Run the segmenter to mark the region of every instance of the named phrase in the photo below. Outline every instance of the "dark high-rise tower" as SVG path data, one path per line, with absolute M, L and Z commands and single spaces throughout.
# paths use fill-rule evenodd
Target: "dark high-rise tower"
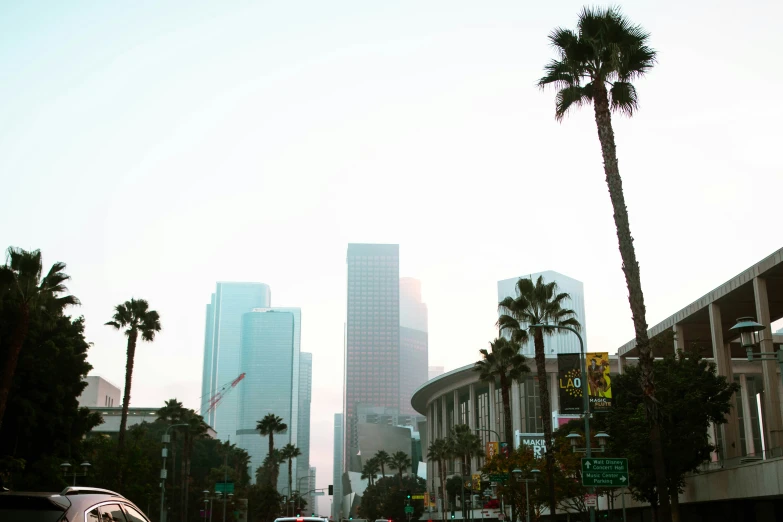
M 398 409 L 400 402 L 400 383 L 399 379 L 400 357 L 399 245 L 383 244 L 349 244 L 347 256 L 347 315 L 345 361 L 344 416 L 346 445 L 344 455 L 345 469 L 358 450 L 358 434 L 355 429 L 353 416 L 358 404 Z

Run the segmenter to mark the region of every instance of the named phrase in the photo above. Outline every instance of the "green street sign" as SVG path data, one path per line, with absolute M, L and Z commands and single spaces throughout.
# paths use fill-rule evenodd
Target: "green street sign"
M 221 482 L 215 484 L 215 492 L 218 493 L 226 493 L 226 494 L 234 492 L 234 482 L 219 483 Z
M 625 487 L 629 485 L 628 462 L 626 458 L 581 458 L 582 478 L 582 486 L 605 487 Z
M 404 511 L 406 514 L 409 513 L 414 513 L 414 507 L 412 506 L 405 506 Z
M 492 482 L 503 482 L 508 481 L 509 477 L 509 473 L 503 473 L 499 474 L 490 474 L 488 479 Z

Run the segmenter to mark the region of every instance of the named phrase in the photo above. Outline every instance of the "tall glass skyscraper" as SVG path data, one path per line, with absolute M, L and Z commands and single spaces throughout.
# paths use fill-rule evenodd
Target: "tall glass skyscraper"
M 300 450 L 302 454 L 297 459 L 297 476 L 300 480 L 307 475 L 312 468 L 310 468 L 310 427 L 312 384 L 312 354 L 303 352 L 300 353 L 299 368 L 299 387 L 298 432 L 296 445 Z M 306 500 L 310 506 L 314 505 L 314 498 L 311 494 L 306 497 Z M 308 487 L 308 491 L 314 489 Z
M 242 315 L 257 307 L 270 307 L 271 295 L 269 286 L 262 283 L 218 282 L 216 290 L 207 306 L 202 386 L 201 411 L 206 412 L 210 400 L 220 389 L 224 385 L 233 381 L 245 370 L 240 370 L 240 327 Z M 218 407 L 206 413 L 205 420 L 217 433 L 218 438 L 225 441 L 230 437 L 235 441 L 239 400 L 235 391 L 226 395 Z
M 347 308 L 344 400 L 343 408 L 346 440 L 346 449 L 344 453 L 345 469 L 349 469 L 350 456 L 358 450 L 358 434 L 353 427 L 352 419 L 358 404 L 398 409 L 400 402 L 400 384 L 399 380 L 400 354 L 399 245 L 389 244 L 349 244 L 347 255 Z
M 417 415 L 411 404 L 411 399 L 415 390 L 428 380 L 428 312 L 427 305 L 422 302 L 421 293 L 421 282 L 413 278 L 400 278 L 400 402 L 399 409 L 400 413 L 410 415 Z
M 528 274 L 498 282 L 498 303 L 508 296 L 517 297 L 516 284 L 520 278 L 531 278 L 535 284 L 538 277 L 542 275 L 544 283 L 556 282 L 560 292 L 568 293 L 572 299 L 563 302 L 563 306 L 574 310 L 582 326 L 581 334 L 583 339 L 587 340 L 584 298 L 584 284 L 579 281 L 554 271 L 546 271 L 538 273 Z M 545 336 L 545 353 L 547 357 L 555 357 L 560 353 L 580 353 L 579 341 L 571 332 L 561 331 L 549 336 Z M 526 356 L 534 356 L 534 348 L 532 340 L 522 347 L 522 353 Z
M 299 362 L 300 312 L 299 308 L 258 308 L 241 316 L 241 353 L 240 366 L 247 375 L 240 386 L 239 397 L 241 404 L 238 413 L 237 444 L 249 453 L 251 460 L 250 468 L 251 478 L 255 483 L 255 471 L 263 462 L 268 453 L 268 438 L 260 436 L 256 428 L 257 422 L 270 413 L 280 416 L 289 428 L 286 432 L 275 436 L 275 447 L 280 448 L 289 443 L 297 444 L 298 438 L 299 378 L 300 371 Z M 281 466 L 277 490 L 282 491 L 288 482 L 287 466 Z M 292 482 L 296 484 L 298 463 L 294 462 Z

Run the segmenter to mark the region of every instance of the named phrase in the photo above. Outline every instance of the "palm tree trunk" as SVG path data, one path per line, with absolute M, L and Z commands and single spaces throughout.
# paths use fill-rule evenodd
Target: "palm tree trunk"
M 606 180 L 613 209 L 619 247 L 628 291 L 628 295 L 634 326 L 641 373 L 640 384 L 643 392 L 647 416 L 650 426 L 650 438 L 657 491 L 668 492 L 659 421 L 657 415 L 653 371 L 653 360 L 647 332 L 646 312 L 640 278 L 640 272 L 634 248 L 619 170 L 607 91 L 603 82 L 593 82 L 596 86 L 594 96 L 595 118 L 603 157 Z M 666 494 L 661 494 L 659 510 L 661 522 L 671 522 L 671 511 L 669 499 Z
M 442 458 L 438 463 L 440 469 L 441 491 L 441 510 L 442 518 L 443 522 L 445 522 L 447 517 L 446 516 L 447 503 L 446 492 L 446 467 L 445 462 Z
M 124 395 L 121 416 L 120 428 L 118 440 L 118 451 L 121 455 L 124 450 L 130 395 L 134 362 L 137 337 L 137 331 L 134 329 L 129 332 L 127 347 L 127 352 Z
M 270 466 L 269 473 L 270 486 L 276 489 L 277 487 L 277 473 L 275 472 L 276 464 L 273 460 L 272 457 L 274 449 L 274 435 L 272 431 L 270 431 L 269 435 L 268 446 L 268 453 Z
M 186 463 L 185 473 L 182 478 L 184 483 L 184 489 L 183 522 L 187 522 L 189 495 L 189 481 L 193 449 L 193 435 L 186 435 Z
M 290 457 L 288 460 L 288 489 L 289 493 L 293 499 L 292 480 L 292 460 Z
M 543 333 L 540 329 L 535 329 L 534 334 L 535 360 L 536 364 L 540 399 L 542 420 L 545 437 L 546 449 L 545 455 L 546 461 L 549 495 L 550 512 L 553 519 L 556 513 L 556 500 L 554 480 L 554 470 L 555 466 L 553 450 L 552 429 L 552 418 L 550 398 L 547 382 L 545 351 Z
M 20 316 L 11 338 L 8 355 L 3 370 L 2 377 L 0 380 L 0 429 L 2 426 L 3 419 L 11 389 L 15 372 L 23 345 L 28 333 L 30 317 L 29 308 L 25 302 L 22 302 L 19 307 Z
M 504 435 L 506 439 L 505 441 L 510 452 L 514 448 L 513 440 L 513 431 L 511 410 L 510 401 L 510 384 L 503 379 L 501 379 L 501 392 L 503 405 L 504 425 Z

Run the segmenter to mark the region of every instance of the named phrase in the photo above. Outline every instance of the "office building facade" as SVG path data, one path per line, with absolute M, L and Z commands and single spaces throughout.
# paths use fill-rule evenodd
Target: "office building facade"
M 577 318 L 582 326 L 581 336 L 587 340 L 587 328 L 585 315 L 584 286 L 582 282 L 554 271 L 545 271 L 540 273 L 524 274 L 518 277 L 498 281 L 498 303 L 507 297 L 517 298 L 516 284 L 520 278 L 530 278 L 535 283 L 540 275 L 545 283 L 556 282 L 559 292 L 564 292 L 569 294 L 572 299 L 563 301 L 562 306 L 575 310 Z M 562 331 L 549 336 L 545 336 L 545 353 L 547 357 L 554 357 L 561 353 L 580 353 L 578 338 L 568 331 Z M 522 353 L 529 358 L 534 355 L 534 348 L 532 340 L 522 347 Z
M 400 348 L 399 245 L 383 244 L 349 244 L 347 255 L 347 314 L 344 369 L 345 373 L 343 412 L 345 416 L 345 439 L 344 464 L 348 470 L 348 456 L 358 448 L 358 434 L 352 427 L 351 419 L 358 404 L 396 408 L 400 406 Z
M 333 477 L 332 481 L 333 485 L 332 516 L 334 521 L 340 521 L 342 518 L 342 512 L 343 490 L 342 486 L 343 468 L 343 451 L 344 447 L 343 428 L 343 415 L 339 413 L 334 415 L 334 430 L 333 453 Z
M 289 443 L 296 444 L 298 440 L 299 345 L 300 313 L 299 308 L 260 308 L 244 314 L 241 320 L 241 367 L 246 376 L 238 392 L 241 405 L 238 411 L 237 445 L 249 453 L 251 460 L 250 466 L 251 480 L 255 483 L 255 470 L 262 465 L 268 453 L 268 443 L 256 429 L 257 422 L 270 413 L 280 416 L 288 427 L 285 433 L 275 434 L 275 448 L 281 448 Z M 278 481 L 278 491 L 287 486 L 288 478 L 287 466 L 281 466 Z M 296 481 L 297 462 L 292 469 L 292 482 Z
M 299 397 L 297 440 L 296 444 L 302 453 L 297 459 L 297 478 L 308 476 L 309 470 L 314 469 L 310 467 L 310 425 L 311 409 L 312 387 L 312 353 L 301 352 L 299 360 Z M 315 497 L 311 493 L 306 499 L 309 505 L 313 505 Z M 307 491 L 315 489 L 311 487 Z
M 428 312 L 427 305 L 422 302 L 421 293 L 421 282 L 413 278 L 400 278 L 400 400 L 399 409 L 402 414 L 416 414 L 411 405 L 411 398 L 416 389 L 425 383 L 428 378 Z
M 271 292 L 269 286 L 262 283 L 218 282 L 216 290 L 207 306 L 206 315 L 205 342 L 202 381 L 201 411 L 205 413 L 204 417 L 206 422 L 217 431 L 220 440 L 226 440 L 230 437 L 235 438 L 238 414 L 239 401 L 237 392 L 227 394 L 218 407 L 209 411 L 209 401 L 220 389 L 224 385 L 231 382 L 240 375 L 240 334 L 242 315 L 256 308 L 271 306 Z

